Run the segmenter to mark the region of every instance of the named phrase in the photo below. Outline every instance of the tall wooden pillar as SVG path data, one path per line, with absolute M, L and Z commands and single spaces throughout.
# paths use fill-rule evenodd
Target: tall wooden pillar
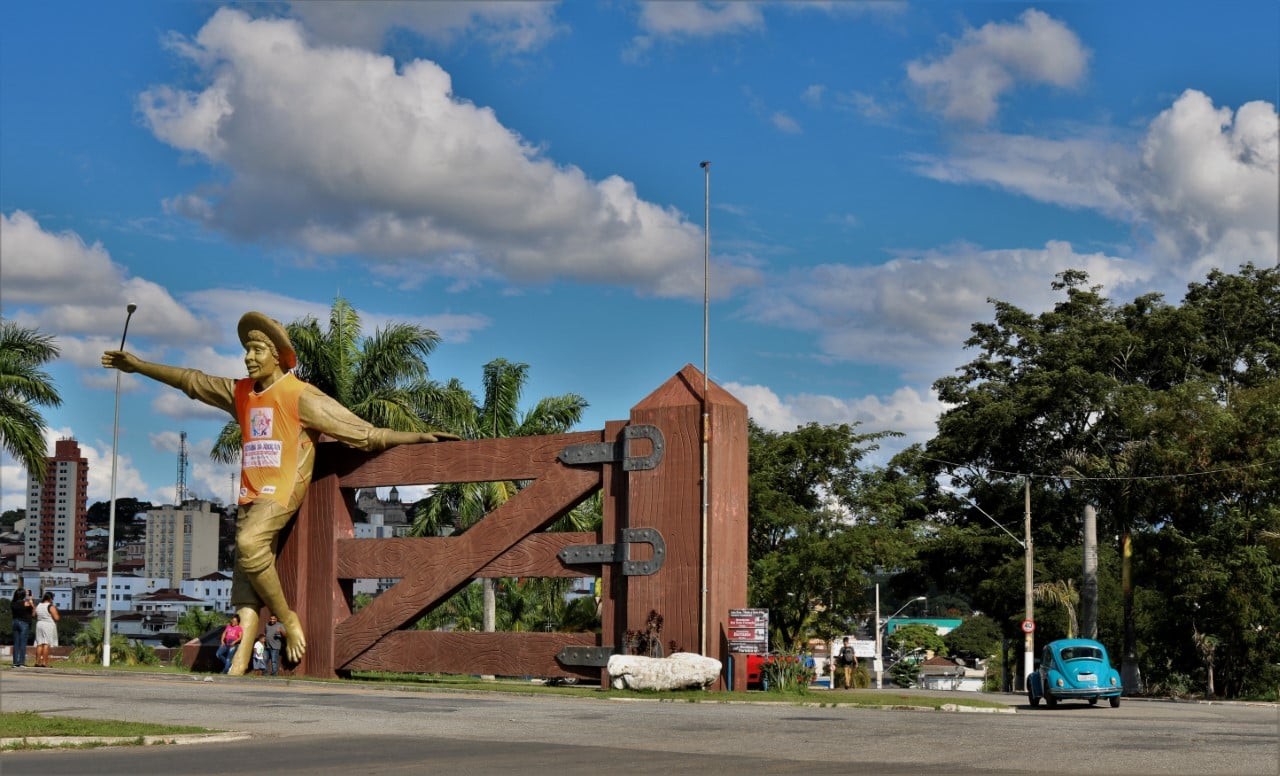
M 625 527 L 658 529 L 666 544 L 664 565 L 653 575 L 626 577 L 625 630 L 644 630 L 648 612 L 655 611 L 665 619 L 661 636 L 665 652 L 670 653 L 672 643 L 682 651 L 699 652 L 702 642 L 702 626 L 706 623 L 706 654 L 728 666 L 726 631 L 728 610 L 747 606 L 747 413 L 744 405 L 715 383 L 708 383 L 705 409 L 709 416 L 708 463 L 708 503 L 704 538 L 701 483 L 702 453 L 703 375 L 696 367 L 689 364 L 632 409 L 630 423 L 658 426 L 665 439 L 665 456 L 654 470 L 630 472 Z M 703 597 L 703 540 L 706 544 L 706 593 Z
M 334 666 L 334 627 L 351 614 L 351 580 L 339 580 L 336 575 L 338 539 L 353 538 L 352 504 L 346 502 L 337 474 L 326 470 L 334 458 L 334 441 L 318 446 L 316 473 L 297 515 L 280 537 L 281 552 L 277 564 L 283 590 L 302 621 L 307 641 L 307 650 L 302 661 L 294 668 L 294 672 L 305 676 L 329 678 L 337 676 Z

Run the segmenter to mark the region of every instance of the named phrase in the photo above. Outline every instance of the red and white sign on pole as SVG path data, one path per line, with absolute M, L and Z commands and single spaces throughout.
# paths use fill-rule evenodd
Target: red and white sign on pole
M 1036 627 L 1034 621 L 1029 619 L 1024 619 L 1021 624 L 1021 628 L 1024 633 L 1030 634 L 1034 632 Z
M 730 652 L 750 654 L 768 654 L 768 609 L 730 609 L 727 625 L 727 636 Z

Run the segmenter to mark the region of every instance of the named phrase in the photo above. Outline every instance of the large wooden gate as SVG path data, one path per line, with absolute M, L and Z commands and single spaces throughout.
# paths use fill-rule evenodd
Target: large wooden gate
M 306 628 L 309 648 L 297 671 L 313 677 L 345 676 L 353 669 L 581 678 L 606 681 L 602 667 L 609 654 L 623 652 L 627 630 L 643 630 L 650 610 L 663 615 L 662 641 L 693 652 L 701 651 L 704 622 L 706 653 L 727 664 L 727 610 L 746 606 L 747 518 L 746 407 L 714 383 L 708 384 L 708 508 L 704 517 L 701 507 L 703 374 L 690 364 L 632 408 L 630 420 L 610 422 L 601 430 L 536 437 L 469 441 L 400 447 L 376 455 L 362 454 L 334 443 L 320 445 L 314 479 L 297 518 L 283 535 L 279 566 L 284 587 Z M 474 579 L 489 577 L 601 577 L 601 633 L 440 632 L 404 629 Z M 383 486 L 502 480 L 530 481 L 517 496 L 456 537 L 355 540 L 352 517 L 356 489 Z M 602 491 L 603 527 L 599 533 L 549 533 L 542 529 L 598 490 Z M 351 612 L 353 578 L 397 578 L 401 580 L 359 612 Z

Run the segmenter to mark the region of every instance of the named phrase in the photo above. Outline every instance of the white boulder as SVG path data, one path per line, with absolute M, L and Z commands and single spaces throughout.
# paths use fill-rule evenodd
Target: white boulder
M 652 690 L 671 690 L 706 687 L 718 678 L 723 664 L 718 660 L 695 653 L 677 652 L 666 658 L 655 658 L 633 655 L 612 655 L 606 665 L 614 689 Z

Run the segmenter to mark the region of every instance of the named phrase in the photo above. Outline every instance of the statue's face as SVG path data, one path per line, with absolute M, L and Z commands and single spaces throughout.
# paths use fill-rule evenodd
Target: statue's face
M 245 347 L 245 356 L 244 360 L 250 377 L 257 380 L 272 376 L 279 368 L 279 360 L 273 355 L 271 347 L 265 343 L 254 340 L 250 340 Z

